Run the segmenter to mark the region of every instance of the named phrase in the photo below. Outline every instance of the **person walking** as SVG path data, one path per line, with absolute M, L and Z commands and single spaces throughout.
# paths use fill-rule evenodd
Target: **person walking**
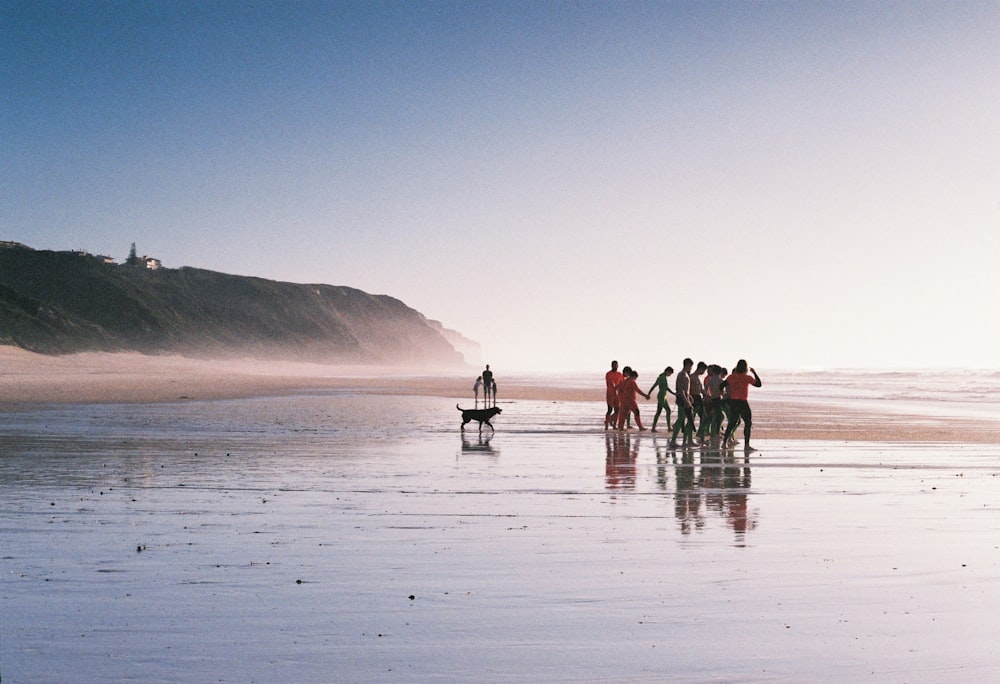
M 691 395 L 691 378 L 690 374 L 695 362 L 690 358 L 684 358 L 682 371 L 678 372 L 675 384 L 675 393 L 678 416 L 673 428 L 673 435 L 670 443 L 672 447 L 678 446 L 677 441 L 678 437 L 683 435 L 683 446 L 692 446 L 693 420 L 693 403 Z
M 654 388 L 658 388 L 657 397 L 657 408 L 651 428 L 651 432 L 656 432 L 656 426 L 662 412 L 666 412 L 666 421 L 668 433 L 671 428 L 671 411 L 665 395 L 669 393 L 673 394 L 673 391 L 669 389 L 669 378 L 674 372 L 673 368 L 668 365 L 658 377 L 647 393 L 647 395 L 651 395 Z
M 719 422 L 721 427 L 723 420 L 728 425 L 732 415 L 729 397 L 729 389 L 724 380 L 729 374 L 728 368 L 722 367 L 719 372 L 719 376 L 722 381 L 720 384 L 720 398 L 719 402 L 720 410 Z M 739 423 L 738 421 L 735 426 L 738 427 Z
M 607 410 L 605 420 L 605 429 L 607 430 L 615 424 L 618 407 L 617 388 L 623 379 L 623 375 L 618 369 L 619 365 L 617 360 L 611 361 L 611 369 L 605 374 L 606 386 L 606 394 Z
M 698 431 L 698 438 L 704 444 L 706 435 L 712 438 L 719 437 L 721 409 L 720 405 L 721 397 L 721 386 L 724 379 L 721 374 L 721 367 L 713 364 L 708 367 L 707 375 L 703 385 L 703 407 L 704 415 Z
M 617 430 L 624 430 L 628 418 L 634 414 L 639 431 L 644 431 L 641 421 L 637 403 L 636 394 L 641 394 L 648 400 L 650 395 L 641 391 L 637 385 L 638 373 L 627 366 L 623 381 L 618 387 L 619 405 L 617 424 Z
M 691 425 L 693 431 L 695 428 L 695 417 L 699 423 L 697 427 L 699 444 L 705 418 L 704 403 L 704 395 L 701 377 L 706 371 L 708 366 L 705 362 L 699 361 L 693 373 L 690 377 L 690 392 L 692 400 L 692 410 Z
M 748 399 L 748 386 L 761 387 L 762 383 L 760 378 L 753 368 L 749 368 L 749 374 L 747 362 L 740 358 L 733 372 L 724 380 L 724 386 L 728 389 L 731 414 L 723 441 L 723 445 L 729 445 L 729 440 L 740 419 L 744 422 L 744 452 L 756 451 L 750 444 L 752 421 L 752 415 Z

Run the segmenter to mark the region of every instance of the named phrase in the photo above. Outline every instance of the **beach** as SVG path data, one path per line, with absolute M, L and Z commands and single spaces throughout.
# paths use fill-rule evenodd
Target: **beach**
M 6 349 L 0 432 L 2 583 L 0 587 L 0 676 L 11 682 L 522 681 L 994 681 L 999 675 L 1000 581 L 1000 448 L 992 405 L 955 398 L 937 378 L 875 377 L 875 393 L 852 378 L 763 373 L 764 386 L 751 395 L 756 451 L 671 448 L 666 434 L 604 432 L 602 379 L 498 376 L 500 408 L 495 431 L 460 430 L 455 403 L 472 404 L 469 377 L 408 376 L 392 369 L 333 369 L 109 355 L 39 359 Z M 641 401 L 643 420 L 652 421 L 653 404 Z
M 215 360 L 193 359 L 176 356 L 151 356 L 134 353 L 89 353 L 60 356 L 41 355 L 0 345 L 0 406 L 64 403 L 150 403 L 277 396 L 303 391 L 354 390 L 377 394 L 458 398 L 467 406 L 471 401 L 475 370 L 420 373 L 398 368 L 363 366 L 332 366 L 312 363 L 268 362 L 245 359 Z M 924 404 L 907 413 L 905 403 L 897 402 L 872 405 L 833 396 L 824 404 L 822 395 L 778 395 L 766 390 L 753 395 L 760 437 L 765 438 L 889 441 L 1000 443 L 1000 427 L 995 397 L 982 392 L 969 401 L 986 400 L 984 410 L 956 415 L 928 413 Z M 591 379 L 581 373 L 569 379 L 535 375 L 500 379 L 500 400 L 524 400 L 580 402 L 603 402 L 603 372 L 595 371 Z M 996 372 L 984 382 L 993 387 L 1000 381 Z M 654 375 L 642 379 L 640 385 L 647 389 Z M 873 376 L 871 383 L 877 387 L 883 380 Z M 643 407 L 654 409 L 656 403 L 644 402 Z

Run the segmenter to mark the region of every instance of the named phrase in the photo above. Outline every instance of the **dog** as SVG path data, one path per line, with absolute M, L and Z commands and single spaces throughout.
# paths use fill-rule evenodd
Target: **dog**
M 482 409 L 462 409 L 457 403 L 455 408 L 462 412 L 462 420 L 461 429 L 464 433 L 465 425 L 473 420 L 479 421 L 479 430 L 481 433 L 483 422 L 495 431 L 489 420 L 502 412 L 500 408 L 496 406 Z

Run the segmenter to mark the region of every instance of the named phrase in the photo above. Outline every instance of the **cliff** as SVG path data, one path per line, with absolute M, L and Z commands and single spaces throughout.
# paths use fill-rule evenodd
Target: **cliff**
M 465 361 L 448 338 L 466 341 L 469 351 L 479 346 L 429 319 L 397 299 L 340 286 L 280 282 L 191 268 L 167 269 L 105 263 L 102 258 L 75 252 L 34 250 L 14 243 L 2 243 L 0 250 L 0 343 L 46 354 L 61 354 L 88 351 L 136 351 L 148 354 L 171 353 L 204 358 L 243 357 L 336 363 L 438 366 L 461 366 Z

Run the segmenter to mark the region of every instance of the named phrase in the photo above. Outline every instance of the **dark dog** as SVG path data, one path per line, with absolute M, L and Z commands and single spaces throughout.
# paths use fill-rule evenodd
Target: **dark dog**
M 498 407 L 493 407 L 482 409 L 463 409 L 456 403 L 456 407 L 462 414 L 462 422 L 461 429 L 464 433 L 464 426 L 471 421 L 475 420 L 479 422 L 479 429 L 481 433 L 483 422 L 493 430 L 495 430 L 489 420 L 503 411 Z

